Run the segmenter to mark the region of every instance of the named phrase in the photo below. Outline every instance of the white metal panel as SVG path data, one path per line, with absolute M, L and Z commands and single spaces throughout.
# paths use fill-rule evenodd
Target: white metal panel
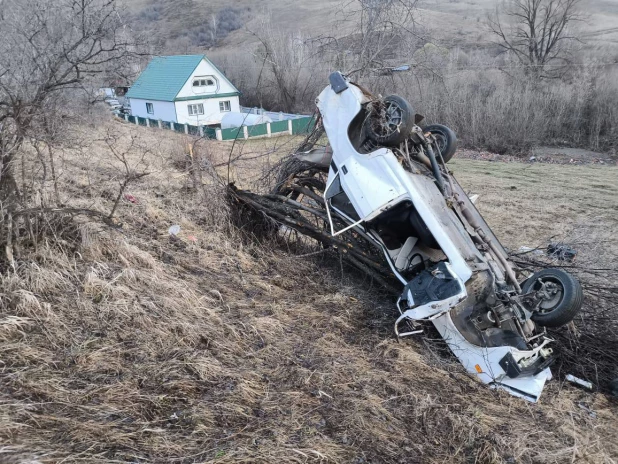
M 365 98 L 360 89 L 351 84 L 349 89 L 339 94 L 335 93 L 329 85 L 318 97 L 318 105 L 333 152 L 333 159 L 339 171 L 342 186 L 361 219 L 367 221 L 372 219 L 388 208 L 404 200 L 411 201 L 443 251 L 447 256 L 457 276 L 465 283 L 473 274 L 459 250 L 457 245 L 445 230 L 449 230 L 446 223 L 446 208 L 443 197 L 430 179 L 422 175 L 410 175 L 399 163 L 390 149 L 382 148 L 368 154 L 359 154 L 349 139 L 348 130 L 351 122 L 361 109 L 361 103 Z M 334 175 L 331 168 L 329 179 Z
M 445 313 L 432 321 L 435 326 L 452 351 L 469 373 L 473 374 L 484 383 L 492 384 L 497 388 L 508 389 L 511 393 L 513 388 L 528 395 L 522 397 L 535 402 L 540 396 L 546 381 L 551 378 L 551 372 L 548 367 L 535 376 L 524 376 L 514 379 L 508 378 L 498 363 L 509 351 L 516 360 L 532 357 L 536 357 L 543 346 L 527 351 L 522 351 L 510 346 L 503 346 L 487 348 L 474 345 L 468 342 L 457 329 L 453 322 L 449 313 Z

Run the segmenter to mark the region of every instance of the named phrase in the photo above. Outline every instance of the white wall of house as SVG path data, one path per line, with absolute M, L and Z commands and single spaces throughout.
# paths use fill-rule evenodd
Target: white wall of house
M 174 102 L 168 102 L 152 100 L 141 100 L 143 99 L 130 98 L 131 115 L 144 118 L 148 118 L 158 120 L 176 122 L 176 112 Z M 146 107 L 146 103 L 152 103 L 154 112 L 153 114 L 148 114 Z
M 214 66 L 204 59 L 200 63 L 175 98 L 181 98 L 192 97 L 202 95 L 208 95 L 234 93 L 238 91 L 224 78 L 222 73 L 217 70 Z M 209 78 L 215 81 L 215 86 L 199 87 L 194 87 L 193 82 L 196 78 Z
M 230 101 L 230 108 L 232 112 L 240 112 L 239 96 L 232 97 L 212 98 L 183 101 L 179 101 L 175 102 L 177 118 L 177 122 L 182 124 L 201 125 L 220 124 L 222 116 L 227 112 L 221 112 L 219 102 Z M 204 108 L 204 115 L 189 115 L 188 105 L 195 105 L 197 104 L 203 104 Z

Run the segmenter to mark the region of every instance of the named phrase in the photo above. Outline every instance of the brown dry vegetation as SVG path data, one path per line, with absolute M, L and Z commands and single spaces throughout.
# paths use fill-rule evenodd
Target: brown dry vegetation
M 116 123 L 112 127 L 127 139 L 132 130 L 153 150 L 146 160 L 150 173 L 127 189 L 140 203 L 122 202 L 116 214 L 120 228 L 111 228 L 83 217 L 56 239 L 50 237 L 35 249 L 22 249 L 15 268 L 3 268 L 0 309 L 0 462 L 149 462 L 278 463 L 291 462 L 416 463 L 510 463 L 615 462 L 618 457 L 618 428 L 615 401 L 553 380 L 536 406 L 476 384 L 437 340 L 419 338 L 397 343 L 392 332 L 395 310 L 393 302 L 366 282 L 317 255 L 300 258 L 283 248 L 269 248 L 243 241 L 229 225 L 222 191 L 204 176 L 205 187 L 194 192 L 185 165 L 183 136 Z M 480 208 L 507 246 L 542 245 L 553 235 L 576 239 L 583 259 L 615 260 L 618 252 L 610 236 L 616 225 L 615 168 L 512 164 L 455 160 L 453 168 L 463 186 L 481 195 Z M 88 151 L 64 151 L 60 194 L 74 205 L 110 212 L 118 186 L 102 142 L 95 142 Z M 258 154 L 276 143 L 271 162 L 296 142 L 285 138 L 238 144 L 235 149 Z M 217 163 L 226 158 L 230 143 L 202 142 L 200 153 Z M 267 156 L 231 171 L 238 177 L 257 176 Z M 182 225 L 178 238 L 171 238 L 167 231 L 172 224 Z M 128 156 L 135 161 L 144 154 L 137 151 Z

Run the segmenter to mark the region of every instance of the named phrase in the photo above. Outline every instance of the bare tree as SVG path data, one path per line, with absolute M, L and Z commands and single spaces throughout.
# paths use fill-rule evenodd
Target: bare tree
M 267 90 L 278 100 L 277 105 L 280 110 L 291 112 L 299 110 L 298 104 L 305 101 L 308 94 L 313 98 L 316 90 L 315 84 L 318 77 L 317 71 L 323 64 L 323 58 L 311 40 L 304 37 L 299 33 L 287 33 L 282 31 L 273 24 L 271 16 L 267 14 L 262 17 L 257 30 L 253 33 L 261 43 L 257 58 L 262 69 L 263 78 L 259 79 L 261 86 L 255 90 L 261 94 Z
M 361 77 L 373 74 L 376 70 L 409 61 L 415 48 L 413 44 L 420 38 L 416 30 L 416 6 L 417 0 L 344 0 L 339 10 L 339 15 L 343 23 L 349 23 L 353 25 L 353 31 L 344 45 L 343 52 L 353 52 L 347 54 L 352 61 L 347 64 L 355 69 Z
M 574 23 L 583 19 L 579 6 L 582 0 L 508 0 L 488 18 L 488 25 L 491 31 L 497 38 L 498 45 L 517 58 L 520 63 L 530 68 L 537 75 L 554 76 L 560 73 L 560 69 L 563 65 L 568 64 L 572 45 L 580 39 L 572 33 L 571 27 Z
M 25 166 L 24 142 L 32 141 L 45 176 L 55 179 L 52 144 L 58 137 L 58 120 L 67 115 L 63 109 L 78 100 L 81 91 L 94 87 L 94 78 L 126 56 L 131 45 L 126 35 L 114 0 L 5 0 L 0 2 L 0 29 L 2 33 L 0 44 L 0 208 L 3 213 L 0 219 L 0 232 L 10 244 L 10 228 L 6 223 L 19 207 L 27 209 L 29 198 L 24 178 L 20 189 L 16 177 L 16 166 Z M 42 156 L 45 150 L 49 159 Z M 27 171 L 22 168 L 22 178 Z

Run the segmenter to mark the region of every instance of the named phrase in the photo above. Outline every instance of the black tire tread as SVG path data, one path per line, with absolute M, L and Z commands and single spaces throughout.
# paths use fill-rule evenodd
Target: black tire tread
M 450 139 L 447 145 L 445 152 L 441 153 L 445 163 L 447 163 L 451 160 L 455 153 L 457 148 L 457 138 L 455 133 L 452 129 L 447 126 L 440 124 L 433 124 L 425 127 L 423 129 L 424 132 L 430 132 L 434 131 L 438 132 L 443 132 Z
M 537 272 L 524 282 L 522 289 L 523 293 L 529 293 L 536 280 L 540 277 L 553 277 L 559 280 L 562 284 L 564 293 L 562 301 L 557 308 L 546 314 L 536 313 L 532 315 L 532 320 L 542 326 L 556 328 L 567 324 L 573 320 L 582 307 L 583 301 L 583 290 L 580 283 L 575 277 L 560 269 L 549 268 Z

